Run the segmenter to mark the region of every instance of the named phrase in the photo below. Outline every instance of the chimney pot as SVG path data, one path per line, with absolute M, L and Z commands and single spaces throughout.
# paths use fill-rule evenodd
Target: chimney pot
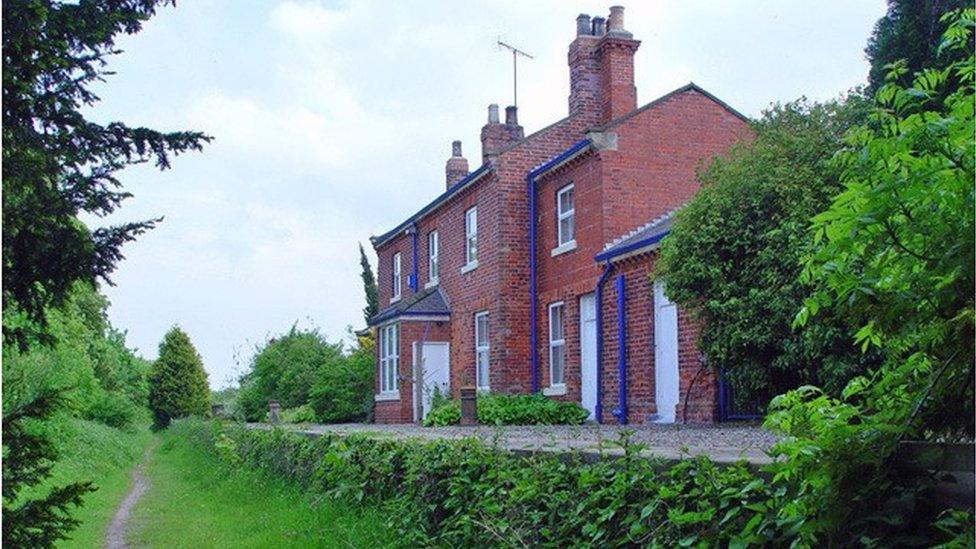
M 517 113 L 517 106 L 509 106 L 505 108 L 506 116 L 506 120 L 505 124 L 509 126 L 518 126 Z
M 457 140 L 452 142 L 452 156 L 447 160 L 445 168 L 446 183 L 447 189 L 453 185 L 467 176 L 469 172 L 468 161 L 462 156 L 461 149 L 461 141 Z
M 460 140 L 456 140 L 452 142 L 452 157 L 462 157 L 462 153 L 461 142 Z
M 488 108 L 488 124 L 499 124 L 499 108 L 497 104 L 490 104 Z
M 594 17 L 592 20 L 593 36 L 600 37 L 604 35 L 606 31 L 606 19 L 602 17 Z
M 609 31 L 613 31 L 617 30 L 622 31 L 624 30 L 624 6 L 612 6 L 610 9 L 608 28 Z
M 577 35 L 587 35 L 591 34 L 591 29 L 590 16 L 585 14 L 579 14 L 576 19 L 577 25 Z

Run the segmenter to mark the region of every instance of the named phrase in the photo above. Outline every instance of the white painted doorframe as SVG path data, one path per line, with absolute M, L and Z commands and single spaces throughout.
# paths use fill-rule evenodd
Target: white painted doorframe
M 424 341 L 423 346 L 423 352 L 420 358 L 423 362 L 421 370 L 423 378 L 420 382 L 420 389 L 421 399 L 413 398 L 413 411 L 414 421 L 422 421 L 419 403 L 423 401 L 423 417 L 430 411 L 430 401 L 435 385 L 440 386 L 442 391 L 446 391 L 450 395 L 450 347 L 448 342 Z M 412 345 L 412 355 L 414 374 L 414 380 L 417 376 L 418 341 L 414 341 Z
M 665 285 L 657 280 L 654 284 L 654 328 L 655 350 L 655 399 L 657 411 L 654 421 L 661 423 L 673 423 L 676 419 L 676 408 L 680 400 L 677 309 L 675 304 L 667 298 L 664 291 Z
M 589 420 L 596 420 L 595 413 L 597 398 L 597 384 L 596 323 L 595 295 L 591 293 L 579 297 L 580 337 L 581 406 L 590 412 Z

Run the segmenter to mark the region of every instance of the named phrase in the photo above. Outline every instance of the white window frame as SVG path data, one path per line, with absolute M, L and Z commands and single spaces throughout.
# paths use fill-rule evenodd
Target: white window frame
M 474 326 L 475 362 L 476 367 L 475 376 L 475 383 L 479 391 L 488 391 L 490 384 L 490 336 L 489 311 L 482 311 L 474 315 Z M 479 322 L 483 317 L 485 324 L 484 337 L 484 341 L 479 341 L 479 333 L 478 328 Z M 484 371 L 484 384 L 482 384 L 482 367 Z
M 397 301 L 401 298 L 402 272 L 402 262 L 401 253 L 399 251 L 392 256 L 392 296 L 390 301 L 391 303 Z
M 428 247 L 428 282 L 427 287 L 435 286 L 439 280 L 439 238 L 437 230 L 433 230 L 428 233 L 427 245 Z
M 565 319 L 566 313 L 565 302 L 561 301 L 559 302 L 551 303 L 548 308 L 549 316 L 549 351 L 550 387 L 557 388 L 561 388 L 565 387 L 566 368 L 566 357 L 567 359 L 565 332 L 566 324 Z M 561 349 L 561 365 L 562 369 L 560 382 L 556 383 L 554 374 L 555 370 L 554 357 L 555 357 L 557 348 Z M 559 310 L 559 324 L 561 328 L 561 337 L 556 338 L 556 334 L 554 329 L 557 323 L 553 321 L 554 312 Z
M 574 184 L 570 183 L 557 191 L 556 196 L 555 207 L 557 230 L 557 246 L 553 251 L 553 256 L 576 248 L 575 234 L 575 199 Z M 562 212 L 562 197 L 568 193 L 572 193 L 572 201 L 571 208 Z M 563 221 L 570 218 L 572 225 L 571 234 L 565 236 L 563 228 Z
M 393 323 L 380 328 L 380 392 L 377 396 L 388 400 L 392 397 L 399 398 L 398 380 L 399 374 L 399 324 Z
M 477 205 L 465 211 L 465 265 L 462 269 L 462 273 L 467 272 L 478 266 L 477 249 Z

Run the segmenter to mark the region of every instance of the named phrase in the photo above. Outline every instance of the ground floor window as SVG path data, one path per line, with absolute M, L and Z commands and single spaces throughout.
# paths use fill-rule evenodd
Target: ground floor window
M 382 327 L 380 331 L 380 389 L 381 393 L 395 393 L 398 389 L 398 371 L 399 357 L 398 324 L 393 324 Z
M 564 325 L 565 307 L 563 302 L 550 304 L 549 309 L 549 339 L 550 373 L 550 384 L 553 386 L 561 386 L 565 384 L 565 329 Z
M 476 382 L 479 389 L 487 390 L 489 387 L 489 351 L 488 320 L 488 312 L 483 312 L 475 314 L 475 341 L 476 363 Z

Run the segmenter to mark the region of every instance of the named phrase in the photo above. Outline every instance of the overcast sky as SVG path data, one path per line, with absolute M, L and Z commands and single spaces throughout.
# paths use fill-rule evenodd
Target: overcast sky
M 499 36 L 536 57 L 519 65 L 519 118 L 527 134 L 566 115 L 568 88 L 566 53 L 579 13 L 607 16 L 610 1 L 364 1 L 334 2 L 296 1 L 182 0 L 176 9 L 165 8 L 138 34 L 120 41 L 125 52 L 110 62 L 117 74 L 97 89 L 103 100 L 91 115 L 96 121 L 118 120 L 165 130 L 198 129 L 216 138 L 202 153 L 178 158 L 166 173 L 138 166 L 121 174 L 125 186 L 135 195 L 110 222 L 165 216 L 165 222 L 130 245 L 108 292 L 111 322 L 128 331 L 128 342 L 151 360 L 165 331 L 176 322 L 188 332 L 203 357 L 213 387 L 224 387 L 246 365 L 255 345 L 296 323 L 318 326 L 332 341 L 345 337 L 347 326 L 362 327 L 364 302 L 356 242 L 363 242 L 375 264 L 367 238 L 392 228 L 444 189 L 444 166 L 453 139 L 461 139 L 472 170 L 480 163 L 479 132 L 489 103 L 511 104 L 511 57 L 495 48 Z M 640 105 L 692 80 L 747 115 L 756 116 L 771 103 L 799 98 L 829 99 L 865 81 L 868 68 L 862 51 L 874 22 L 884 13 L 884 0 L 788 1 L 643 1 L 626 3 L 626 26 L 642 43 L 634 61 Z

